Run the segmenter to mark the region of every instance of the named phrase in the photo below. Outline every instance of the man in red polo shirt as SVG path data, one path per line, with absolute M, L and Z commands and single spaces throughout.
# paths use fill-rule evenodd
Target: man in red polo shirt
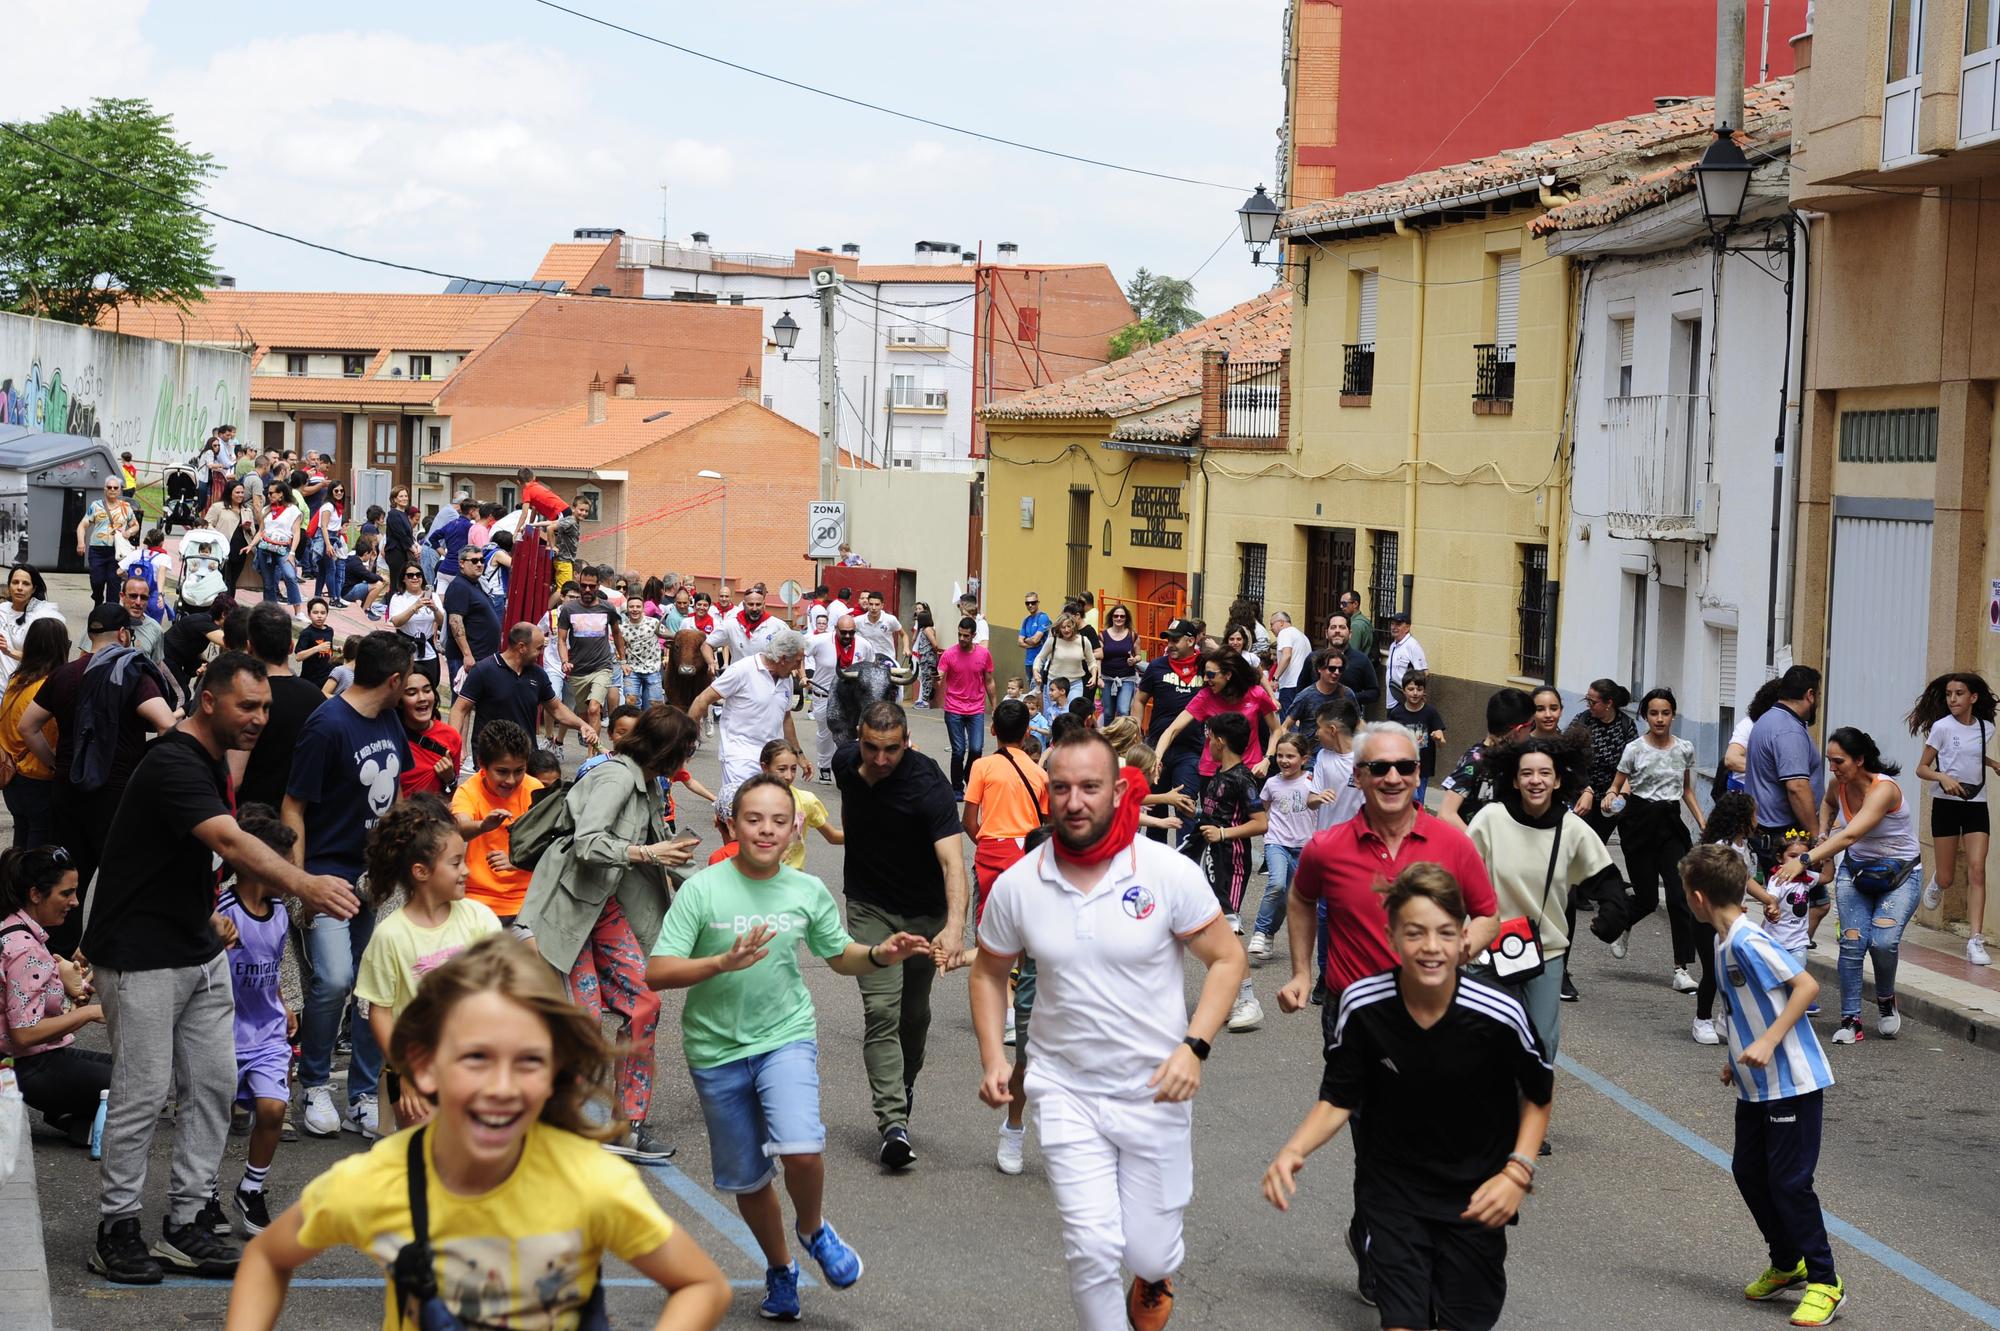
M 1470 918 L 1463 935 L 1463 958 L 1475 957 L 1496 936 L 1498 902 L 1482 859 L 1464 830 L 1427 812 L 1414 799 L 1420 763 L 1412 733 L 1400 724 L 1380 722 L 1363 726 L 1354 737 L 1354 780 L 1363 797 L 1362 811 L 1351 820 L 1317 833 L 1300 852 L 1286 909 L 1293 976 L 1277 995 L 1281 1012 L 1301 1011 L 1309 1001 L 1318 907 L 1324 901 L 1327 950 L 1326 998 L 1322 1013 L 1323 1033 L 1330 1044 L 1342 990 L 1356 981 L 1398 968 L 1399 960 L 1388 940 L 1384 898 L 1391 880 L 1412 863 L 1438 863 L 1458 880 Z M 1373 1274 L 1366 1258 L 1368 1237 L 1357 1199 L 1357 1211 L 1348 1228 L 1347 1244 L 1357 1263 L 1361 1296 L 1373 1306 Z

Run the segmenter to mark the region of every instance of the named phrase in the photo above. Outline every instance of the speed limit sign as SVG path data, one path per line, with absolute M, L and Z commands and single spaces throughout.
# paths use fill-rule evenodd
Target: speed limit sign
M 833 559 L 839 556 L 841 546 L 847 542 L 847 519 L 845 501 L 814 501 L 809 504 L 808 527 L 809 533 L 807 555 L 813 559 Z

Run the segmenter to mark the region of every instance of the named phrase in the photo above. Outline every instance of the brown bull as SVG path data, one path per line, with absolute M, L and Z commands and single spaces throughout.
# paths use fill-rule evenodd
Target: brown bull
M 685 627 L 673 635 L 662 668 L 662 688 L 667 701 L 685 711 L 713 681 L 714 673 L 703 651 L 705 636 L 698 628 Z

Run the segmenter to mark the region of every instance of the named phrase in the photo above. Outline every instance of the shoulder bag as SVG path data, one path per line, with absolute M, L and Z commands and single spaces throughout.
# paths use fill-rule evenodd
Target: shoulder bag
M 1049 812 L 1042 796 L 1033 786 L 1008 750 L 1002 748 L 999 755 L 1005 758 L 1031 797 L 1031 801 L 1040 819 L 1039 825 L 1023 838 L 1023 851 L 1033 850 L 1047 840 L 1052 831 Z
M 1517 916 L 1502 921 L 1497 935 L 1475 963 L 1490 968 L 1495 979 L 1516 984 L 1525 983 L 1543 973 L 1546 963 L 1539 937 L 1539 922 L 1548 910 L 1555 869 L 1561 856 L 1562 842 L 1566 832 L 1566 816 L 1557 820 L 1540 906 L 1535 917 Z

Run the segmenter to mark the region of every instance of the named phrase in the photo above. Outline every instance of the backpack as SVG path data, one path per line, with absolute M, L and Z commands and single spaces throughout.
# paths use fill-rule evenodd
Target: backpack
M 573 837 L 575 829 L 574 816 L 569 807 L 566 790 L 556 790 L 546 797 L 532 803 L 528 811 L 507 824 L 508 858 L 517 868 L 532 869 L 548 850 L 558 842 Z
M 163 623 L 169 618 L 169 607 L 160 589 L 156 566 L 158 554 L 150 550 L 144 550 L 134 559 L 123 572 L 123 576 L 130 578 L 142 578 L 148 585 L 149 590 L 145 614 L 156 622 Z
M 79 689 L 76 710 L 76 740 L 70 772 L 70 784 L 78 790 L 89 792 L 103 788 L 109 779 L 121 731 L 141 677 L 150 677 L 170 706 L 182 695 L 178 685 L 145 655 L 130 647 L 113 646 L 100 649 L 89 658 Z

